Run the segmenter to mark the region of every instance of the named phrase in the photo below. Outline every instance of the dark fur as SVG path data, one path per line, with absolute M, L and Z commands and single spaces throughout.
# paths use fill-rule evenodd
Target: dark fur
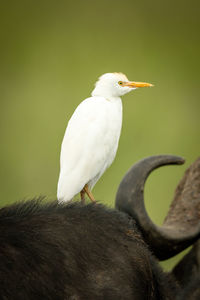
M 124 214 L 112 209 L 108 209 L 101 205 L 90 204 L 85 206 L 78 203 L 73 203 L 59 206 L 56 202 L 45 204 L 38 200 L 33 200 L 0 209 L 0 299 L 7 300 L 19 300 L 54 299 L 59 300 L 69 299 L 73 300 L 84 299 L 90 300 L 101 299 L 143 299 L 174 299 L 175 292 L 173 284 L 168 276 L 161 271 L 142 239 L 133 221 Z
M 192 277 L 189 283 L 190 284 L 187 284 L 185 288 L 182 289 L 176 300 L 199 300 L 200 298 L 200 278 L 198 273 L 198 276 L 194 277 Z

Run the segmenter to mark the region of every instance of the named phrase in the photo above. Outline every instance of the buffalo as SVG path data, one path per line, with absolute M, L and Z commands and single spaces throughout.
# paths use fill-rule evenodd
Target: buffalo
M 143 192 L 146 179 L 153 170 L 163 165 L 174 164 L 181 164 L 185 161 L 180 157 L 164 155 L 149 157 L 139 162 L 130 169 L 121 182 L 116 197 L 116 208 L 112 209 L 98 203 L 83 204 L 78 202 L 72 202 L 59 205 L 57 201 L 47 202 L 40 198 L 20 202 L 0 209 L 0 300 L 31 300 L 35 299 L 64 300 L 127 299 L 157 299 L 162 300 L 179 299 L 200 299 L 200 241 L 200 160 L 196 161 L 186 172 L 176 191 L 175 196 L 163 226 L 157 226 L 150 219 L 145 209 Z M 158 261 L 167 259 L 181 252 L 189 246 L 193 246 L 190 250 L 174 268 L 171 272 L 163 272 Z

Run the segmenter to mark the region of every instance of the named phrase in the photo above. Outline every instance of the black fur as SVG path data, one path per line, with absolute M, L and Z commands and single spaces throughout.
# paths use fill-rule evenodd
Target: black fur
M 92 300 L 99 299 L 143 299 L 174 299 L 175 291 L 175 285 L 168 275 L 164 274 L 160 269 L 156 261 L 151 255 L 138 230 L 133 220 L 123 213 L 96 204 L 83 205 L 79 203 L 74 203 L 59 205 L 55 202 L 46 204 L 36 199 L 0 209 L 0 299 L 7 300 L 30 300 L 43 299 L 47 300 L 82 299 Z

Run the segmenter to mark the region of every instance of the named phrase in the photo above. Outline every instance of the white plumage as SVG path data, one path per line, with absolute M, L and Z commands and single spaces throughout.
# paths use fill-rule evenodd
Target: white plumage
M 114 160 L 118 146 L 122 123 L 122 107 L 121 96 L 138 87 L 145 86 L 152 86 L 151 84 L 134 82 L 130 82 L 124 74 L 120 73 L 106 73 L 100 77 L 96 84 L 95 88 L 92 93 L 92 97 L 88 98 L 79 104 L 68 123 L 61 147 L 60 166 L 60 173 L 58 183 L 57 197 L 59 201 L 70 201 L 74 196 L 80 192 L 82 201 L 84 201 L 85 192 L 93 202 L 94 200 L 91 190 L 102 175 Z

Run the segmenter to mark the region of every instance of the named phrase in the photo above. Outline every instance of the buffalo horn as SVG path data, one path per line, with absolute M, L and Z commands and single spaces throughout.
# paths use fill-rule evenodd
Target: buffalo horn
M 136 222 L 143 235 L 144 239 L 156 257 L 160 260 L 165 260 L 177 254 L 195 242 L 200 236 L 200 228 L 199 224 L 188 231 L 183 230 L 180 225 L 179 227 L 170 225 L 171 226 L 158 226 L 152 222 L 147 213 L 144 203 L 144 185 L 150 173 L 158 167 L 166 165 L 179 165 L 184 163 L 184 159 L 178 156 L 166 155 L 161 155 L 159 156 L 152 156 L 144 159 L 135 164 L 126 174 L 122 180 L 119 186 L 116 197 L 116 208 L 121 211 L 128 213 Z

